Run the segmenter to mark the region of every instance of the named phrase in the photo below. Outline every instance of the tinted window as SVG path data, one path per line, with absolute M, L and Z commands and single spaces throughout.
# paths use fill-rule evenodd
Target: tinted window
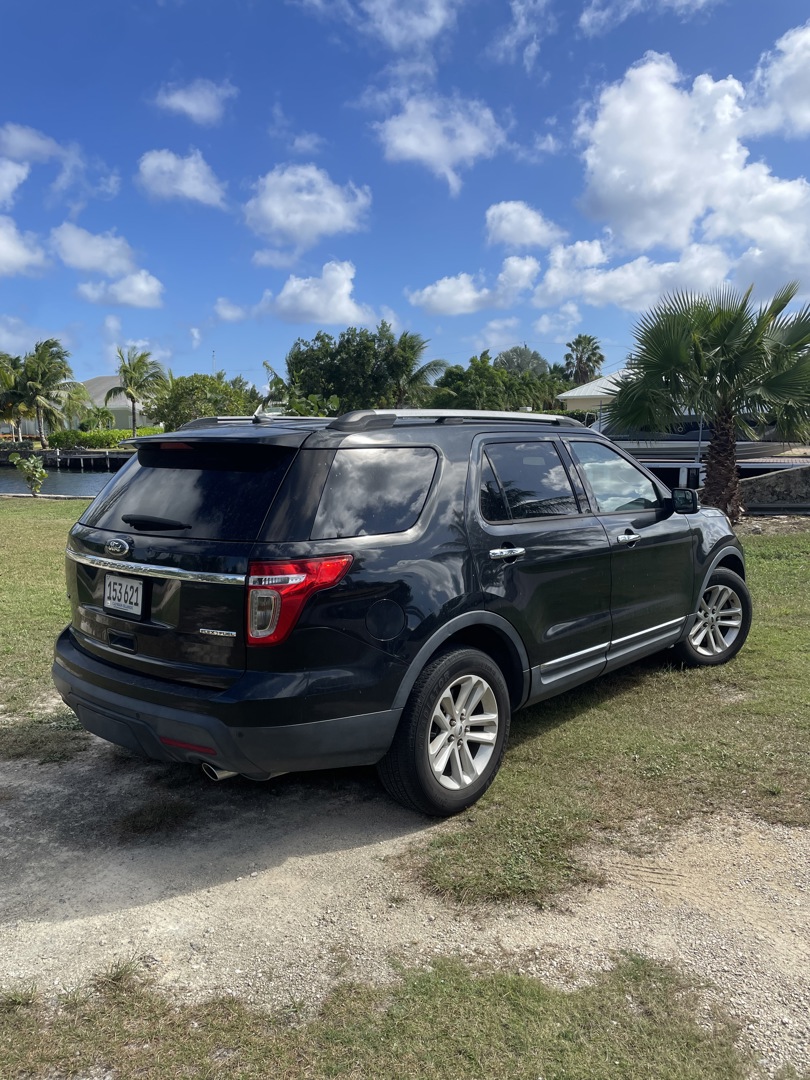
M 436 451 L 426 448 L 340 449 L 336 454 L 325 487 L 312 532 L 312 539 L 340 538 L 405 531 L 415 524 L 424 505 L 437 463 Z
M 224 540 L 254 540 L 296 450 L 284 447 L 216 442 L 201 444 L 168 443 L 141 445 L 137 454 L 90 506 L 81 519 L 83 524 L 104 529 L 129 532 L 168 532 L 175 536 Z M 163 529 L 147 523 L 138 530 L 131 521 L 125 522 L 122 516 L 156 519 L 190 527 Z
M 498 443 L 487 446 L 487 453 L 502 492 L 502 500 L 499 505 L 494 499 L 482 500 L 481 509 L 484 517 L 491 521 L 574 514 L 579 510 L 567 473 L 554 444 L 549 442 L 528 442 L 524 443 Z M 503 506 L 503 499 L 506 505 L 506 514 L 498 508 Z M 500 513 L 499 517 L 490 517 L 491 513 Z
M 599 512 L 630 511 L 659 508 L 661 503 L 657 489 L 648 477 L 609 446 L 595 442 L 575 441 L 570 443 L 571 449 L 593 491 Z
M 503 493 L 495 476 L 494 471 L 487 455 L 485 453 L 481 479 L 480 503 L 481 513 L 485 520 L 494 522 L 508 519 L 509 515 Z

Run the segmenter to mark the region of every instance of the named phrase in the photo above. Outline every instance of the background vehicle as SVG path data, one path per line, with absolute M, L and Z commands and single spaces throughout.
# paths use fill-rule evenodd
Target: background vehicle
M 216 777 L 241 773 L 259 780 L 292 770 L 375 763 L 388 790 L 403 803 L 430 814 L 451 815 L 476 801 L 495 777 L 505 748 L 512 712 L 670 645 L 687 663 L 712 665 L 731 659 L 745 641 L 751 616 L 742 551 L 723 514 L 700 508 L 688 488 L 671 492 L 608 440 L 567 418 L 495 413 L 369 411 L 329 420 L 262 418 L 199 421 L 173 434 L 133 440 L 139 452 L 87 509 L 68 537 L 67 575 L 73 620 L 57 641 L 53 674 L 57 688 L 86 728 L 107 739 L 162 760 L 197 762 Z

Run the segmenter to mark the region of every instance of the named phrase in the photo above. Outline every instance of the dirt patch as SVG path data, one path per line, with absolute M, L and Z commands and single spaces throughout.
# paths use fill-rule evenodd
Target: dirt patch
M 688 826 L 650 855 L 631 855 L 619 847 L 593 849 L 588 857 L 607 882 L 603 888 L 573 892 L 548 912 L 522 907 L 456 908 L 425 894 L 396 868 L 396 857 L 437 829 L 453 828 L 411 815 L 386 799 L 370 769 L 282 778 L 262 786 L 239 779 L 213 785 L 195 770 L 143 762 L 95 741 L 91 751 L 65 766 L 37 766 L 29 762 L 0 762 L 0 851 L 6 871 L 0 884 L 0 986 L 36 981 L 43 989 L 73 987 L 118 958 L 142 957 L 161 986 L 189 1000 L 224 991 L 268 1006 L 313 1006 L 342 978 L 381 982 L 393 979 L 392 957 L 419 964 L 441 953 L 522 970 L 566 987 L 611 964 L 622 949 L 673 962 L 714 985 L 712 994 L 742 1022 L 745 1035 L 771 1071 L 783 1062 L 810 1069 L 810 834 L 740 818 L 712 818 Z M 163 808 L 147 834 L 127 832 L 124 824 L 157 803 Z
M 743 537 L 754 535 L 779 535 L 810 532 L 810 515 L 792 514 L 779 516 L 758 516 L 754 515 L 746 516 L 735 528 L 736 535 Z

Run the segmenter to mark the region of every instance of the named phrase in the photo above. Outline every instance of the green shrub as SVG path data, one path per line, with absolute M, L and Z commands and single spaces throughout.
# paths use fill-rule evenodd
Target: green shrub
M 49 437 L 49 444 L 52 449 L 70 450 L 77 449 L 116 449 L 122 440 L 131 438 L 131 429 L 120 429 L 84 431 L 70 429 L 51 433 Z M 142 427 L 137 429 L 137 435 L 149 435 L 161 433 L 162 429 L 157 427 Z
M 40 457 L 33 455 L 24 459 L 17 453 L 12 453 L 9 458 L 9 462 L 15 466 L 22 474 L 33 496 L 37 497 L 48 474 L 42 464 Z

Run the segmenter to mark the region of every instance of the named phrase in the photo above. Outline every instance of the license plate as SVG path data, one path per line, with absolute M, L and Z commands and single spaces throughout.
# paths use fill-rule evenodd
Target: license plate
M 142 598 L 143 584 L 142 580 L 111 574 L 107 574 L 105 578 L 104 597 L 104 605 L 106 609 L 124 612 L 131 615 L 140 616 L 142 611 Z

